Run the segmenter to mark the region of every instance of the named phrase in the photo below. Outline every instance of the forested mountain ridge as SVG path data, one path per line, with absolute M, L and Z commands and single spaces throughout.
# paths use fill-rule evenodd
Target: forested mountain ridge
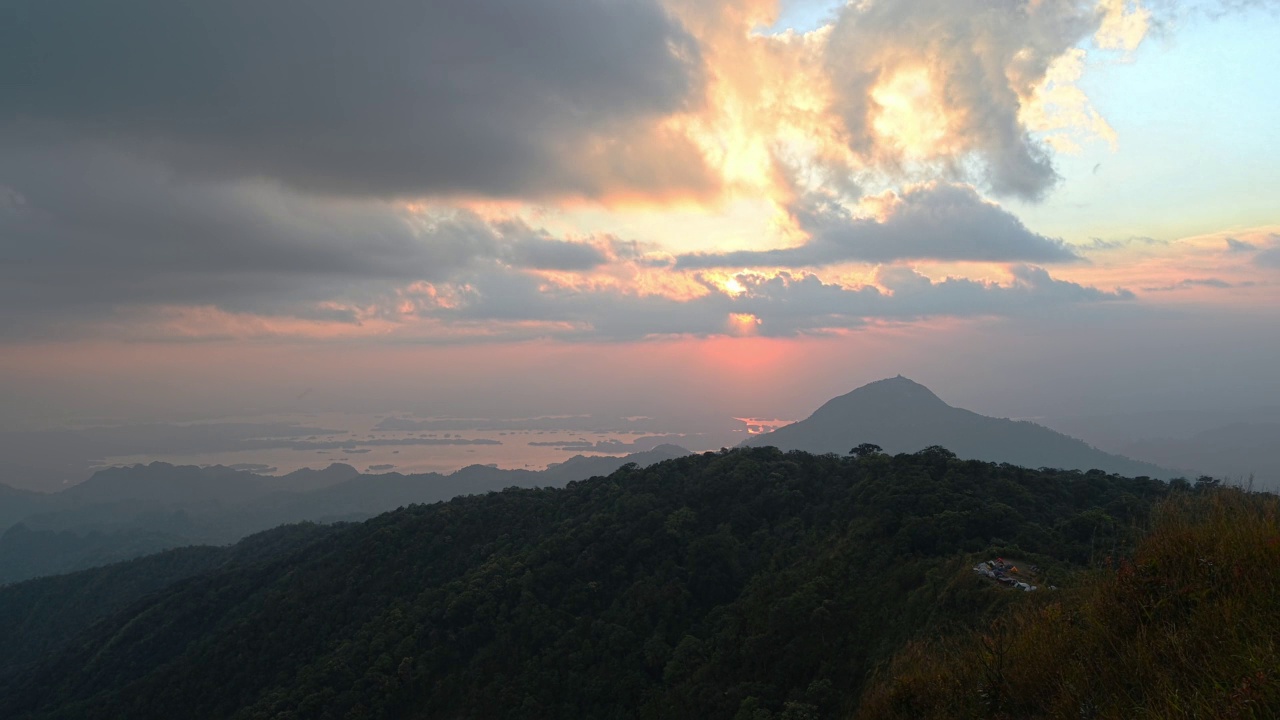
M 806 419 L 745 440 L 744 446 L 774 446 L 787 450 L 843 453 L 862 443 L 876 444 L 891 454 L 917 451 L 932 445 L 944 446 L 962 458 L 1015 464 L 1023 466 L 1089 470 L 1094 468 L 1130 476 L 1172 477 L 1175 473 L 1157 466 L 1099 450 L 1082 441 L 1030 422 L 989 417 L 949 405 L 926 387 L 900 375 L 866 385 L 825 403 Z
M 72 572 L 178 547 L 196 544 L 225 544 L 278 525 L 308 521 L 319 522 L 361 520 L 403 505 L 444 500 L 460 495 L 482 493 L 509 487 L 559 487 L 570 481 L 607 474 L 627 463 L 646 465 L 690 453 L 674 445 L 665 445 L 627 456 L 574 457 L 541 471 L 474 465 L 449 474 L 360 474 L 350 465 L 334 464 L 322 470 L 301 470 L 279 477 L 266 477 L 221 466 L 199 467 L 155 463 L 102 470 L 85 482 L 58 493 L 46 494 L 16 490 L 0 504 L 0 585 L 37 577 Z
M 230 547 L 194 546 L 171 549 L 134 560 L 52 577 L 42 578 L 0 588 L 0 616 L 7 626 L 0 636 L 0 675 L 13 672 L 40 659 L 44 655 L 60 650 L 77 635 L 96 623 L 121 611 L 145 597 L 187 578 L 209 573 L 224 567 L 250 565 L 274 560 L 341 528 L 337 525 L 302 524 L 278 527 L 249 537 Z
M 35 492 L 16 488 L 0 483 L 0 527 L 7 527 L 40 508 L 42 499 L 47 496 Z
M 974 553 L 1003 553 L 1040 563 L 1049 577 L 1067 575 L 1101 548 L 1122 548 L 1134 538 L 1132 523 L 1169 490 L 1162 482 L 1089 473 L 1032 470 L 959 459 L 937 447 L 911 455 L 846 458 L 757 448 L 687 457 L 552 489 L 505 491 L 398 510 L 325 536 L 269 564 L 224 567 L 174 584 L 88 630 L 36 665 L 0 677 L 0 715 L 11 718 L 653 717 L 760 718 L 834 717 L 853 709 L 866 674 L 910 637 L 988 615 L 1022 596 L 979 579 L 968 569 Z

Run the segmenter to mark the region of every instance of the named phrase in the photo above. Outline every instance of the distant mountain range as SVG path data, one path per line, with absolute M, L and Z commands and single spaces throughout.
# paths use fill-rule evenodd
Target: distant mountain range
M 829 401 L 804 420 L 746 439 L 743 446 L 775 446 L 784 450 L 846 454 L 857 445 L 871 442 L 891 454 L 915 452 L 929 446 L 943 446 L 961 458 L 1013 464 L 1033 468 L 1045 467 L 1086 471 L 1096 469 L 1127 476 L 1171 477 L 1175 473 L 1155 465 L 1100 451 L 1087 443 L 1030 422 L 988 417 L 948 405 L 928 388 L 901 375 L 866 385 Z
M 664 444 L 654 449 L 625 456 L 577 456 L 541 471 L 511 470 L 476 464 L 446 475 L 437 473 L 365 475 L 346 464 L 334 464 L 322 470 L 302 470 L 275 478 L 224 467 L 176 466 L 161 462 L 101 470 L 86 481 L 57 493 L 36 493 L 0 485 L 0 584 L 94 567 L 176 547 L 197 544 L 226 544 L 257 532 L 288 523 L 361 520 L 406 505 L 434 502 L 513 487 L 561 487 L 573 481 L 609 474 L 631 462 L 641 467 L 690 454 L 685 448 Z

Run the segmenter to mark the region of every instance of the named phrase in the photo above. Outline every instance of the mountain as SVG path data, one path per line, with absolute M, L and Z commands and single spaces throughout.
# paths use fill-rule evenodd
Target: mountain
M 25 517 L 41 509 L 49 496 L 43 494 L 21 489 L 14 488 L 0 483 L 0 529 L 10 526 Z
M 141 560 L 94 572 L 0 588 L 0 617 L 36 612 L 51 593 L 82 599 L 90 584 L 111 585 L 109 576 L 181 578 L 125 604 L 67 638 L 53 622 L 9 625 L 25 661 L 0 672 L 0 716 L 14 720 L 77 719 L 414 717 L 427 718 L 826 718 L 852 713 L 865 679 L 910 639 L 994 616 L 1031 599 L 972 573 L 973 559 L 1000 555 L 1038 566 L 1043 583 L 1065 585 L 1101 546 L 1118 553 L 1133 545 L 1153 503 L 1179 490 L 1159 481 L 963 461 L 944 451 L 854 458 L 751 448 L 682 457 L 642 469 L 632 466 L 559 489 L 513 489 L 398 509 L 263 558 L 250 551 L 210 569 L 208 558 L 140 571 Z
M 1103 452 L 1084 442 L 1030 422 L 988 417 L 948 405 L 925 386 L 900 376 L 867 384 L 845 395 L 830 400 L 804 420 L 747 439 L 743 446 L 775 446 L 785 450 L 844 454 L 862 443 L 876 444 L 889 454 L 916 452 L 928 446 L 941 446 L 964 458 L 1026 466 L 1084 470 L 1097 469 L 1128 476 L 1170 477 L 1174 473 L 1158 466 Z
M 339 525 L 300 524 L 283 526 L 251 536 L 230 547 L 195 546 L 172 549 L 134 560 L 31 581 L 0 588 L 0 617 L 20 619 L 22 632 L 0 632 L 0 676 L 37 660 L 47 653 L 57 650 L 92 625 L 125 609 L 139 600 L 187 578 L 211 572 L 219 568 L 269 562 L 341 529 Z
M 634 463 L 641 467 L 690 454 L 688 450 L 674 445 L 661 445 L 651 450 L 624 456 L 577 456 L 541 471 L 498 468 L 486 465 L 472 465 L 447 475 L 434 473 L 406 475 L 395 473 L 359 476 L 326 488 L 302 494 L 277 494 L 260 500 L 245 516 L 259 529 L 279 524 L 306 521 L 360 520 L 401 506 L 437 502 L 459 496 L 498 491 L 508 488 L 561 487 L 571 482 L 612 473 L 628 463 Z
M 557 487 L 572 481 L 610 474 L 627 464 L 634 463 L 642 468 L 661 462 L 689 455 L 690 451 L 682 447 L 670 444 L 661 444 L 650 450 L 635 453 L 622 457 L 577 455 L 564 462 L 550 466 L 542 474 L 546 486 Z
M 90 532 L 110 532 L 122 529 L 151 531 L 162 528 L 167 532 L 185 533 L 192 541 L 220 541 L 225 533 L 216 529 L 206 536 L 190 535 L 192 518 L 232 515 L 269 497 L 280 494 L 297 494 L 308 488 L 324 488 L 359 475 L 350 465 L 334 464 L 323 470 L 303 469 L 278 478 L 220 466 L 200 467 L 154 462 L 149 464 L 109 468 L 97 471 L 88 480 L 56 493 L 29 493 L 20 497 L 22 501 L 0 511 L 0 531 L 20 522 L 30 531 L 69 532 L 80 535 Z M 0 558 L 5 553 L 0 542 Z
M 321 489 L 354 479 L 361 474 L 357 469 L 345 463 L 333 463 L 326 468 L 318 471 L 307 468 L 300 469 L 278 477 L 270 478 L 269 484 L 272 489 L 280 491 L 305 492 Z
M 510 470 L 476 464 L 447 475 L 435 473 L 363 475 L 347 464 L 334 464 L 323 470 L 301 470 L 276 479 L 220 466 L 202 468 L 155 463 L 102 470 L 88 480 L 59 493 L 46 495 L 14 490 L 13 513 L 0 507 L 0 553 L 0 584 L 84 569 L 186 545 L 231 543 L 250 534 L 287 523 L 361 520 L 406 505 L 435 502 L 459 496 L 518 487 L 556 487 L 594 476 L 608 474 L 631 462 L 641 466 L 689 454 L 686 449 L 664 444 L 651 450 L 626 456 L 575 457 L 542 471 Z
M 127 528 L 109 532 L 93 530 L 81 534 L 68 531 L 32 530 L 20 523 L 8 529 L 0 536 L 0 586 L 30 578 L 65 573 L 155 553 L 166 549 L 194 544 L 188 537 L 158 528 L 146 529 Z
M 147 465 L 108 468 L 95 472 L 90 478 L 59 493 L 59 499 L 70 505 L 87 505 L 127 503 L 136 508 L 140 506 L 152 508 L 208 503 L 237 503 L 269 492 L 268 481 L 257 475 L 221 466 L 203 467 L 174 465 L 161 462 L 154 462 Z

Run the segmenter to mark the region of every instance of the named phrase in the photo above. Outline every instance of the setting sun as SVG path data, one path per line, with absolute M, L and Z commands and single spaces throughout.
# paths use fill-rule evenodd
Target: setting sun
M 731 313 L 728 319 L 728 323 L 730 330 L 730 334 L 737 336 L 750 336 L 756 334 L 762 321 L 752 313 Z

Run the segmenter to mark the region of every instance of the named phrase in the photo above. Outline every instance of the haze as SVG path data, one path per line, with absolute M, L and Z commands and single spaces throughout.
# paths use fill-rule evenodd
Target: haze
M 6 447 L 51 457 L 22 432 L 128 425 L 130 443 L 84 447 L 81 459 L 184 457 L 228 451 L 179 444 L 174 425 L 245 422 L 233 443 L 306 431 L 365 432 L 386 419 L 467 418 L 463 441 L 488 426 L 497 445 L 415 444 L 419 467 L 444 470 L 475 462 L 543 466 L 591 444 L 630 451 L 673 440 L 696 451 L 741 442 L 751 419 L 798 420 L 832 397 L 899 372 L 925 384 L 950 404 L 992 416 L 1034 419 L 1112 450 L 1241 423 L 1275 423 L 1280 387 L 1280 142 L 1280 83 L 1272 66 L 1280 25 L 1276 2 L 894 0 L 850 4 L 764 0 L 471 3 L 305 2 L 15 2 L 0 8 L 0 419 Z M 536 428 L 555 439 L 499 437 L 513 422 L 556 416 Z

